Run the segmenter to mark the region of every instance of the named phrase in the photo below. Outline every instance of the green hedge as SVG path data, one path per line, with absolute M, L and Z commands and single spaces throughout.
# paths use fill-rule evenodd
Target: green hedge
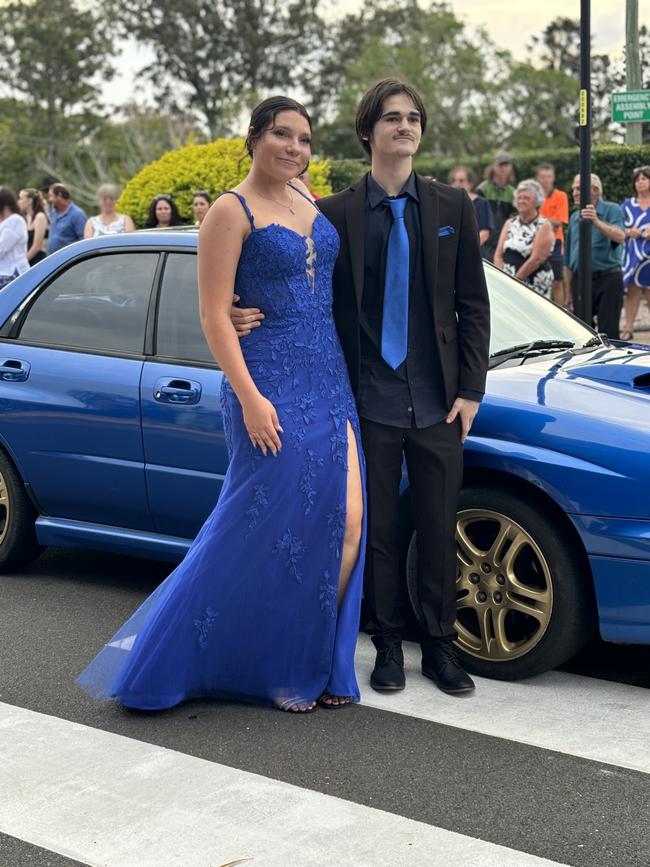
M 639 166 L 650 164 L 650 144 L 637 147 L 621 145 L 606 145 L 592 148 L 592 171 L 600 176 L 603 186 L 605 200 L 620 202 L 631 195 L 631 180 L 633 169 Z M 557 186 L 570 193 L 573 177 L 579 172 L 579 148 L 549 149 L 529 151 L 513 151 L 514 166 L 517 179 L 533 177 L 535 168 L 541 162 L 551 162 L 556 168 Z M 416 170 L 424 174 L 431 175 L 446 184 L 449 170 L 459 163 L 471 166 L 482 179 L 485 166 L 489 164 L 493 156 L 489 154 L 479 158 L 471 157 L 464 159 L 437 159 L 433 156 L 421 155 L 416 158 L 415 164 Z
M 158 192 L 173 193 L 184 218 L 191 219 L 191 194 L 194 189 L 206 188 L 216 195 L 239 182 L 245 175 L 250 165 L 241 140 L 219 140 L 206 145 L 191 145 L 167 154 L 145 168 L 128 183 L 118 205 L 141 225 L 146 217 L 149 202 Z M 594 148 L 592 154 L 592 170 L 600 176 L 604 187 L 604 198 L 620 203 L 631 194 L 630 184 L 633 168 L 650 164 L 650 145 L 636 147 L 608 145 Z M 521 179 L 533 176 L 536 165 L 544 160 L 555 164 L 558 186 L 570 193 L 572 180 L 579 168 L 579 152 L 577 148 L 564 148 L 529 151 L 513 151 L 516 176 Z M 313 160 L 310 166 L 313 190 L 321 195 L 343 190 L 361 178 L 369 169 L 365 159 Z M 481 179 L 484 167 L 491 161 L 492 154 L 458 160 L 437 158 L 422 153 L 415 160 L 415 170 L 446 182 L 449 170 L 459 162 L 472 166 Z
M 357 181 L 368 171 L 369 167 L 365 160 L 343 159 L 331 159 L 329 162 L 329 175 L 328 179 L 334 193 L 339 192 L 345 189 Z
M 195 190 L 206 189 L 214 199 L 225 190 L 230 189 L 242 181 L 250 169 L 250 159 L 246 153 L 243 139 L 218 139 L 207 144 L 188 145 L 167 153 L 142 169 L 126 185 L 117 204 L 118 209 L 130 215 L 139 227 L 145 223 L 151 201 L 157 195 L 162 193 L 172 195 L 184 220 L 193 222 L 192 195 Z M 314 158 L 310 164 L 309 170 L 312 190 L 322 196 L 333 192 L 328 179 L 330 162 Z

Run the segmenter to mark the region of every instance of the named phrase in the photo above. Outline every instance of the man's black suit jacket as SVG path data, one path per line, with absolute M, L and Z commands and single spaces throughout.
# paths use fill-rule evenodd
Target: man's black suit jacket
M 445 395 L 448 407 L 466 391 L 484 394 L 489 352 L 490 321 L 489 302 L 480 250 L 475 209 L 466 192 L 416 175 L 423 239 L 424 280 L 429 299 L 437 346 L 431 349 L 438 352 L 444 379 Z M 341 245 L 333 276 L 333 303 L 334 317 L 345 356 L 354 393 L 358 395 L 360 375 L 360 313 L 364 276 L 364 219 L 366 204 L 366 177 L 344 191 L 319 200 L 318 206 L 338 231 Z M 439 236 L 440 229 L 447 233 Z

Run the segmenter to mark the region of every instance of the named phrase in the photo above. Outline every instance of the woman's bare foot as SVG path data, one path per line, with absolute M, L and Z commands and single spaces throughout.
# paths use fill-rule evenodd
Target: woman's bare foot
M 277 704 L 278 709 L 286 712 L 304 714 L 314 712 L 317 708 L 318 705 L 316 701 L 306 701 L 294 698 L 293 698 Z
M 329 709 L 338 709 L 346 706 L 352 703 L 352 698 L 349 696 L 342 696 L 332 695 L 325 691 L 319 698 L 317 703 L 322 707 Z

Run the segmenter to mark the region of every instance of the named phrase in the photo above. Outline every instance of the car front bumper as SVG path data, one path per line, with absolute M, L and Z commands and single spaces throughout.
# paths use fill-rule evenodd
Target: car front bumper
M 604 640 L 623 643 L 650 644 L 650 520 L 577 515 L 571 515 L 572 520 L 585 545 L 592 571 L 599 614 L 600 632 Z

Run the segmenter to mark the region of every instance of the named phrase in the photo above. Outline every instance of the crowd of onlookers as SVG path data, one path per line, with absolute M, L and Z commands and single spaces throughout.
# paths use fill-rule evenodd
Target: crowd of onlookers
M 450 185 L 466 189 L 475 206 L 483 257 L 524 282 L 537 292 L 565 307 L 571 308 L 579 261 L 579 222 L 582 217 L 592 223 L 592 290 L 593 312 L 598 329 L 612 338 L 632 339 L 642 294 L 650 304 L 650 166 L 639 166 L 632 171 L 630 194 L 620 205 L 604 200 L 601 179 L 593 173 L 591 177 L 591 205 L 580 208 L 580 175 L 573 179 L 572 194 L 576 209 L 569 215 L 568 195 L 555 187 L 555 169 L 550 163 L 539 163 L 533 177 L 515 184 L 512 156 L 501 151 L 487 169 L 485 179 L 477 185 L 476 174 L 468 167 L 458 165 L 450 171 L 448 179 Z M 619 334 L 619 325 L 623 303 L 625 310 L 625 327 Z
M 555 186 L 555 168 L 549 163 L 539 163 L 534 177 L 515 183 L 512 157 L 506 152 L 499 152 L 480 183 L 473 169 L 459 164 L 449 172 L 448 183 L 466 190 L 475 207 L 483 257 L 527 284 L 533 290 L 570 310 L 578 267 L 579 218 L 592 222 L 592 287 L 593 311 L 598 330 L 614 338 L 631 339 L 642 295 L 650 302 L 650 166 L 640 166 L 632 172 L 630 196 L 620 205 L 604 200 L 601 180 L 595 174 L 591 176 L 591 205 L 580 208 L 580 178 L 573 178 L 572 195 L 576 208 L 570 216 L 568 195 Z M 132 231 L 135 227 L 130 216 L 116 212 L 119 189 L 106 183 L 97 190 L 98 213 L 90 217 L 73 201 L 68 187 L 54 178 L 45 178 L 41 189 L 23 188 L 17 198 L 8 187 L 0 187 L 0 288 L 51 253 L 79 239 Z M 184 223 L 172 195 L 160 194 L 152 199 L 144 228 L 168 228 Z M 213 200 L 205 189 L 193 193 L 192 205 L 196 226 L 200 225 Z M 619 335 L 619 324 L 623 303 L 625 307 L 625 328 Z
M 135 227 L 131 217 L 115 210 L 120 191 L 114 184 L 103 184 L 97 191 L 98 214 L 90 217 L 73 201 L 68 187 L 54 178 L 45 178 L 41 189 L 27 188 L 21 189 L 17 198 L 9 187 L 0 187 L 0 289 L 17 276 L 49 255 L 74 242 L 82 239 L 133 231 Z M 144 228 L 162 228 L 180 225 L 182 221 L 176 204 L 170 195 L 156 195 L 150 205 Z M 192 205 L 197 226 L 201 223 L 211 204 L 211 196 L 206 190 L 199 190 L 193 196 Z

